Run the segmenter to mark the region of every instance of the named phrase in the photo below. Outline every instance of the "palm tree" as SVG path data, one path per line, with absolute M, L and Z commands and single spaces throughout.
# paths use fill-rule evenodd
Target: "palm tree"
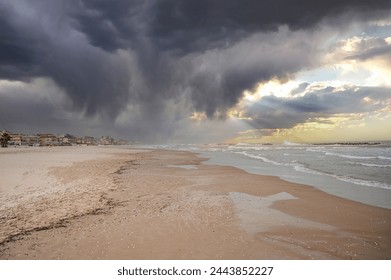
M 10 135 L 5 131 L 3 131 L 0 138 L 1 147 L 8 147 L 8 141 L 12 140 L 11 139 Z

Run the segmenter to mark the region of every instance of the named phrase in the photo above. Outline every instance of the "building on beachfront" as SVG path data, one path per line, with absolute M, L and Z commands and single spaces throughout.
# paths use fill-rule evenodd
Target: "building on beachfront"
M 91 136 L 84 136 L 83 139 L 82 144 L 91 145 L 96 145 L 95 138 Z
M 116 140 L 112 143 L 115 145 L 128 145 L 131 143 L 127 140 L 125 140 L 119 139 L 121 140 Z
M 77 145 L 95 145 L 98 143 L 95 140 L 95 138 L 91 136 L 85 136 L 81 137 L 76 137 L 76 141 L 75 139 Z
M 39 145 L 42 146 L 59 146 L 60 144 L 60 143 L 57 136 L 53 134 L 38 134 L 39 138 Z
M 22 144 L 22 134 L 16 133 L 8 133 L 10 137 L 10 141 L 9 139 L 8 144 L 10 146 L 21 146 Z
M 110 136 L 102 136 L 99 141 L 99 144 L 102 145 L 113 145 L 114 141 L 114 139 Z
M 7 132 L 10 136 L 10 140 L 8 143 L 9 146 L 15 146 L 13 147 L 22 146 L 66 146 L 81 145 L 85 146 L 96 145 L 127 145 L 132 143 L 127 140 L 117 140 L 110 136 L 102 136 L 99 138 L 95 138 L 91 136 L 87 136 L 79 137 L 68 134 L 63 134 L 57 135 L 48 133 L 34 134 L 29 134 L 13 133 L 5 131 L 2 132 Z
M 68 134 L 63 134 L 58 136 L 58 140 L 61 146 L 70 146 L 78 144 L 76 142 L 77 138 L 75 136 Z
M 39 139 L 40 138 L 36 135 L 26 135 L 18 133 L 9 133 L 10 137 L 9 145 L 12 146 L 37 146 L 40 144 Z
M 40 145 L 39 136 L 35 135 L 22 135 L 22 145 L 25 146 L 38 146 Z

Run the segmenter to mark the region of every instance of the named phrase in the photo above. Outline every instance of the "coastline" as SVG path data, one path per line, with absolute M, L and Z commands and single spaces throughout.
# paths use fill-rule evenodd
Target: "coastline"
M 80 147 L 77 154 L 88 149 L 94 153 L 87 153 L 74 162 L 74 157 L 58 166 L 46 166 L 50 173 L 35 174 L 42 180 L 47 180 L 44 190 L 35 196 L 30 192 L 20 194 L 19 205 L 9 205 L 7 211 L 2 208 L 0 222 L 2 231 L 18 228 L 19 232 L 1 232 L 5 237 L 0 248 L 0 259 L 391 259 L 391 210 L 367 205 L 330 195 L 310 186 L 290 183 L 276 177 L 251 174 L 234 167 L 203 164 L 207 160 L 192 152 L 157 150 L 139 150 L 112 148 L 92 148 Z M 45 148 L 36 152 L 46 156 L 50 152 L 63 156 L 71 150 Z M 28 179 L 40 167 L 34 167 L 33 172 L 24 175 Z M 3 185 L 0 199 L 4 199 Z M 23 175 L 17 180 L 23 183 Z M 27 200 L 22 200 L 26 195 L 30 195 Z M 47 188 L 56 189 L 48 193 Z
M 341 181 L 334 177 L 327 174 L 316 174 L 306 173 L 297 174 L 299 173 L 290 167 L 284 166 L 278 166 L 278 170 L 272 164 L 271 167 L 261 167 L 262 163 L 255 159 L 241 155 L 217 151 L 210 152 L 202 151 L 200 155 L 209 159 L 204 164 L 217 165 L 226 165 L 236 167 L 252 174 L 255 174 L 267 176 L 276 176 L 283 180 L 293 183 L 311 186 L 325 192 L 335 196 L 362 203 L 383 208 L 391 209 L 391 190 L 389 189 L 369 187 L 364 185 L 350 183 L 346 181 Z

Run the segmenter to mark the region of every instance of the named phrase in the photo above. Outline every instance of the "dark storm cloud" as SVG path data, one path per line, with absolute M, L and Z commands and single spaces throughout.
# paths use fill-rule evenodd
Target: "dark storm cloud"
M 377 13 L 388 14 L 385 9 L 391 6 L 390 2 L 386 0 L 367 1 L 363 0 L 338 0 L 318 1 L 298 0 L 294 1 L 288 0 L 272 0 L 268 1 L 250 0 L 237 1 L 215 0 L 192 0 L 186 1 L 176 0 L 157 1 L 154 7 L 151 28 L 151 33 L 156 42 L 161 46 L 171 49 L 179 49 L 183 51 L 194 51 L 231 42 L 231 40 L 254 32 L 276 30 L 282 25 L 288 25 L 292 30 L 312 28 L 317 23 L 328 16 L 336 16 L 344 12 L 357 12 L 366 17 L 376 17 Z
M 339 114 L 355 114 L 373 112 L 386 108 L 391 96 L 391 91 L 389 88 L 373 87 L 352 87 L 341 89 L 330 87 L 326 87 L 321 89 L 309 91 L 303 95 L 289 98 L 285 98 L 277 97 L 272 95 L 264 97 L 257 102 L 244 108 L 244 116 L 252 118 L 251 124 L 255 127 L 266 128 L 270 129 L 279 128 L 289 128 L 313 118 L 320 117 L 328 117 Z
M 170 51 L 179 54 L 202 51 L 213 48 L 225 47 L 253 33 L 267 31 L 276 31 L 281 25 L 287 25 L 293 30 L 312 28 L 326 17 L 335 17 L 347 12 L 351 18 L 357 15 L 364 19 L 376 18 L 382 15 L 387 15 L 391 4 L 386 0 L 367 1 L 363 0 L 344 0 L 318 1 L 298 0 L 294 1 L 286 0 L 272 0 L 268 1 L 250 0 L 233 1 L 221 0 L 153 0 L 149 1 L 137 0 L 132 1 L 122 0 L 109 2 L 104 0 L 81 0 L 79 10 L 70 16 L 77 22 L 76 27 L 89 37 L 91 44 L 109 51 L 130 47 L 136 47 L 140 41 L 148 40 L 160 51 Z
M 93 115 L 99 111 L 109 116 L 115 116 L 118 109 L 122 108 L 127 101 L 129 80 L 127 65 L 121 57 L 112 55 L 90 45 L 83 35 L 72 29 L 70 23 L 72 22 L 64 12 L 72 11 L 73 7 L 67 9 L 64 1 L 46 1 L 40 0 L 33 3 L 20 1 L 16 4 L 4 3 L 0 5 L 0 18 L 8 24 L 2 26 L 0 49 L 2 54 L 0 64 L 0 78 L 14 80 L 26 80 L 37 77 L 48 77 L 55 81 L 61 88 L 65 89 L 76 108 L 83 111 L 88 115 Z
M 12 79 L 19 80 L 40 74 L 39 67 L 37 60 L 41 52 L 36 40 L 29 30 L 20 31 L 15 21 L 17 14 L 5 3 L 0 2 L 0 79 Z
M 0 79 L 29 81 L 34 78 L 43 77 L 53 80 L 67 95 L 76 109 L 89 116 L 102 115 L 114 121 L 121 112 L 129 112 L 129 117 L 156 125 L 156 130 L 164 130 L 167 117 L 169 104 L 186 104 L 186 112 L 179 110 L 182 115 L 169 120 L 175 121 L 192 111 L 204 111 L 208 117 L 224 116 L 225 111 L 236 104 L 244 90 L 253 88 L 259 82 L 274 78 L 283 79 L 304 68 L 316 64 L 316 39 L 313 34 L 319 23 L 335 16 L 348 15 L 340 18 L 338 22 L 344 23 L 354 19 L 376 19 L 388 14 L 391 5 L 390 1 L 375 0 L 371 1 L 355 0 L 303 1 L 277 0 L 269 1 L 247 0 L 236 1 L 218 0 L 136 0 L 132 1 L 122 0 L 113 1 L 97 0 L 48 0 L 22 1 L 0 0 Z
M 118 49 L 133 47 L 136 45 L 138 36 L 142 36 L 143 30 L 143 26 L 146 25 L 148 1 L 138 0 L 128 1 L 130 0 L 118 0 L 114 1 L 100 0 L 91 1 L 87 0 L 77 1 L 78 4 L 77 9 L 74 9 L 70 16 L 74 21 L 74 26 L 88 36 L 91 44 L 109 51 L 114 51 Z

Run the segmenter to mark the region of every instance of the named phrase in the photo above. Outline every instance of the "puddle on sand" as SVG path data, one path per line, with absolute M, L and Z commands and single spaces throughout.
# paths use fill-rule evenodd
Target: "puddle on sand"
M 230 192 L 229 195 L 235 206 L 235 213 L 238 217 L 240 221 L 240 226 L 245 230 L 251 233 L 265 232 L 274 227 L 279 226 L 291 226 L 313 228 L 323 230 L 334 230 L 334 227 L 324 224 L 315 222 L 286 214 L 278 210 L 269 207 L 276 201 L 285 200 L 298 199 L 287 192 L 278 193 L 270 196 L 260 197 L 238 192 Z
M 193 169 L 197 169 L 197 166 L 195 165 L 166 165 L 169 167 L 181 168 L 189 170 Z

